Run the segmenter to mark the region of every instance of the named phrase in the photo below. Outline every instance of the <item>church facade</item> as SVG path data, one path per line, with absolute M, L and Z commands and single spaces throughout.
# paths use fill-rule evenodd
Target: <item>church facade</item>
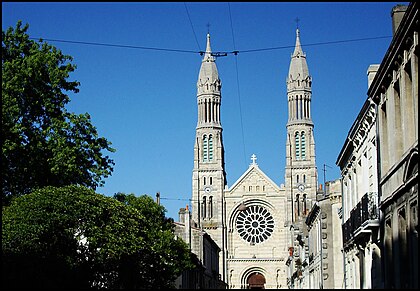
M 192 225 L 208 234 L 220 248 L 219 257 L 219 270 L 220 278 L 228 288 L 287 288 L 291 270 L 288 263 L 290 251 L 294 244 L 294 237 L 292 229 L 303 229 L 305 220 L 316 199 L 318 184 L 317 170 L 315 162 L 315 143 L 313 129 L 314 125 L 311 118 L 311 92 L 312 81 L 306 61 L 306 56 L 301 47 L 299 30 L 297 30 L 295 48 L 291 58 L 289 73 L 286 79 L 287 89 L 288 111 L 286 146 L 285 184 L 277 185 L 260 169 L 256 161 L 257 157 L 253 155 L 248 169 L 233 185 L 228 186 L 226 181 L 225 162 L 220 110 L 222 99 L 222 85 L 210 44 L 210 35 L 207 33 L 207 44 L 199 73 L 197 85 L 197 98 L 198 116 L 194 149 L 194 165 L 192 179 L 192 206 L 191 213 Z

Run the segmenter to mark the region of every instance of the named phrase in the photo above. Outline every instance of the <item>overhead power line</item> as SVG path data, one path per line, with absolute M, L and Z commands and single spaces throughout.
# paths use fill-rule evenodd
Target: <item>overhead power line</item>
M 206 51 L 200 51 L 188 50 L 165 48 L 140 46 L 128 45 L 115 44 L 92 42 L 81 41 L 65 40 L 58 39 L 40 38 L 30 37 L 30 39 L 35 40 L 43 41 L 58 42 L 76 44 L 90 45 L 110 47 L 125 48 L 137 49 L 150 50 L 171 52 L 190 53 L 203 55 Z M 239 53 L 245 53 L 258 52 L 283 49 L 294 48 L 295 45 L 289 45 L 287 46 L 283 46 L 266 48 L 262 48 L 243 50 L 239 50 L 220 52 L 213 52 L 212 55 L 216 56 L 226 56 L 230 54 L 236 55 Z M 374 37 L 354 39 L 323 42 L 308 44 L 305 45 L 301 44 L 302 47 L 313 46 L 326 45 L 344 43 L 362 41 L 374 40 L 388 38 L 392 38 L 392 36 L 382 36 L 378 37 Z
M 239 77 L 238 64 L 238 60 L 237 53 L 235 53 L 235 62 L 236 74 L 237 86 L 239 105 L 240 121 L 242 137 L 244 161 L 246 167 L 246 151 L 244 134 L 243 121 L 242 112 L 241 97 L 240 92 Z M 236 47 L 234 35 L 233 25 L 231 11 L 230 4 L 228 1 L 229 13 L 231 30 L 233 42 L 234 52 L 236 52 Z
M 301 47 L 313 46 L 324 45 L 333 44 L 344 43 L 360 41 L 364 41 L 371 40 L 388 38 L 392 38 L 392 36 L 382 36 L 380 37 L 361 38 L 359 39 L 342 40 L 334 41 L 322 42 L 309 44 L 303 45 L 305 44 L 301 44 Z M 290 46 L 285 46 L 266 48 L 243 50 L 237 52 L 240 53 L 244 53 L 255 52 L 271 50 L 284 49 L 289 48 L 293 48 L 296 46 L 294 45 L 288 45 Z
M 197 45 L 200 51 L 201 51 L 201 47 L 200 46 L 195 32 L 190 16 L 186 3 L 184 1 L 184 4 L 188 18 L 193 32 Z
M 194 53 L 201 53 L 201 51 L 185 50 L 177 49 L 161 48 L 153 47 L 137 46 L 131 45 L 109 44 L 105 43 L 89 42 L 81 41 L 63 40 L 55 39 L 39 38 L 35 38 L 31 37 L 30 39 L 43 41 L 42 40 L 54 42 L 59 42 L 77 44 L 90 45 L 101 46 L 112 47 L 125 48 L 140 49 L 149 50 L 164 51 L 173 52 Z

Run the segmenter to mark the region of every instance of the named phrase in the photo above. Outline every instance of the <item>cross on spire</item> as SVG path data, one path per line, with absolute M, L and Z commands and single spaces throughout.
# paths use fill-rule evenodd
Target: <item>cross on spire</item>
M 297 16 L 295 20 L 297 29 L 300 27 L 298 25 L 300 24 L 298 24 L 300 20 Z
M 251 158 L 253 166 L 254 165 L 256 165 L 256 160 L 257 158 L 255 154 L 252 154 Z
M 206 26 L 207 26 L 208 34 L 209 34 L 210 23 L 208 22 Z

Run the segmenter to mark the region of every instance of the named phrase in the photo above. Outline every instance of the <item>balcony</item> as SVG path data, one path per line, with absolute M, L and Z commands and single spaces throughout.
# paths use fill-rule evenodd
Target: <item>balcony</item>
M 378 196 L 376 192 L 367 192 L 357 204 L 350 212 L 350 218 L 342 225 L 343 241 L 345 247 L 349 245 L 356 240 L 361 239 L 367 235 L 371 235 L 372 229 L 379 227 L 379 215 L 378 200 Z

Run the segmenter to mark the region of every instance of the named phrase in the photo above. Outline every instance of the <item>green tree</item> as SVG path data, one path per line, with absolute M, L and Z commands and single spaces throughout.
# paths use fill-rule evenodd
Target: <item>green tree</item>
M 2 288 L 72 288 L 97 288 L 128 289 L 171 287 L 173 282 L 182 270 L 191 266 L 189 251 L 185 243 L 175 239 L 171 230 L 170 219 L 162 218 L 163 208 L 146 197 L 134 198 L 128 195 L 128 203 L 96 193 L 91 189 L 79 186 L 53 187 L 49 186 L 14 199 L 9 206 L 3 207 L 2 220 Z
M 119 192 L 113 197 L 127 205 L 133 207 L 142 213 L 142 225 L 148 229 L 145 240 L 153 243 L 145 245 L 146 251 L 142 252 L 142 257 L 136 260 L 135 268 L 142 274 L 142 281 L 136 282 L 136 286 L 142 286 L 146 288 L 170 288 L 177 277 L 185 270 L 194 268 L 192 255 L 189 250 L 188 245 L 181 239 L 175 239 L 173 219 L 165 217 L 165 208 L 157 204 L 149 195 L 144 195 L 137 197 L 133 194 L 126 194 Z
M 67 81 L 69 74 L 75 70 L 76 66 L 71 63 L 72 57 L 64 54 L 58 49 L 42 40 L 38 42 L 31 40 L 27 32 L 29 25 L 23 26 L 20 20 L 15 29 L 11 27 L 2 32 L 2 153 L 1 159 L 2 175 L 2 199 L 3 205 L 9 203 L 12 197 L 26 194 L 39 187 L 50 186 L 62 186 L 76 184 L 85 186 L 93 189 L 104 184 L 103 179 L 112 174 L 114 162 L 104 152 L 115 152 L 110 143 L 106 138 L 98 136 L 97 130 L 92 124 L 88 113 L 77 115 L 66 110 L 65 105 L 71 102 L 67 92 L 78 93 L 79 81 Z

